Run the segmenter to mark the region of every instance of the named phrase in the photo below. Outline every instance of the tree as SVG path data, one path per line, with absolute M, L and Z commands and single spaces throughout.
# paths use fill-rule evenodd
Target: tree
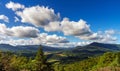
M 40 44 L 40 48 L 39 48 L 35 58 L 36 71 L 53 71 L 52 66 L 51 68 L 51 64 L 47 63 L 47 62 L 46 58 L 42 49 L 42 46 Z

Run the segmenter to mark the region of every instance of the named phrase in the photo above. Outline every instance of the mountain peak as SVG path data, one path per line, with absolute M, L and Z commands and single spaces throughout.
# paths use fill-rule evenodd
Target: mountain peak
M 96 45 L 101 44 L 103 43 L 94 42 L 88 45 Z

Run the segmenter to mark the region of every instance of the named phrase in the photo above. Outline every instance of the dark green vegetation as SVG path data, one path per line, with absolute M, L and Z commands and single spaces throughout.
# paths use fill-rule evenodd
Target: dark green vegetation
M 80 46 L 73 48 L 57 48 L 45 46 L 41 46 L 43 47 L 43 52 L 42 49 L 39 49 L 39 45 L 21 46 L 13 46 L 5 44 L 0 44 L 0 50 L 2 51 L 0 54 L 0 71 L 116 71 L 120 71 L 120 52 L 120 46 L 115 44 L 109 44 L 95 43 L 95 42 L 89 45 L 84 46 Z M 35 51 L 39 50 L 38 51 L 38 52 Z
M 53 69 L 51 64 L 46 61 L 46 57 L 44 55 L 44 51 L 43 53 L 42 48 L 43 47 L 39 48 L 37 53 L 34 59 L 31 58 L 27 58 L 22 56 L 18 56 L 13 54 L 9 52 L 3 53 L 1 51 L 0 56 L 0 71 L 54 71 L 54 69 Z
M 53 62 L 54 61 L 60 61 L 64 63 L 68 63 L 76 61 L 78 61 L 89 58 L 90 57 L 92 57 L 100 55 L 106 52 L 115 52 L 120 50 L 120 46 L 116 44 L 106 44 L 98 43 L 94 42 L 94 43 L 89 44 L 91 45 L 83 46 L 78 46 L 74 48 L 59 48 L 58 46 L 58 48 L 46 46 L 43 46 L 43 50 L 45 53 L 46 56 L 47 54 L 47 58 L 48 60 Z M 38 50 L 39 45 L 34 45 L 18 46 L 13 46 L 6 44 L 0 44 L 0 50 L 4 52 L 9 51 L 15 53 L 15 54 L 27 57 L 32 57 L 33 59 L 36 54 L 37 49 Z
M 48 54 L 49 59 L 48 57 L 49 60 L 53 59 L 59 61 L 63 63 L 69 63 L 77 61 L 82 61 L 80 60 L 89 59 L 87 58 L 101 55 L 106 52 L 115 52 L 120 51 L 120 49 L 119 45 L 113 44 L 105 44 L 99 43 L 93 42 L 95 43 L 92 43 L 86 46 L 79 46 L 72 49 L 72 48 L 65 50 L 64 50 L 57 52 L 53 53 L 55 52 L 51 52 L 51 54 Z
M 115 53 L 111 52 L 106 52 L 108 53 L 105 53 L 101 56 L 93 57 L 80 61 L 71 63 L 69 64 L 57 64 L 53 65 L 55 66 L 55 71 L 120 71 L 120 52 Z M 103 68 L 105 70 L 100 70 Z

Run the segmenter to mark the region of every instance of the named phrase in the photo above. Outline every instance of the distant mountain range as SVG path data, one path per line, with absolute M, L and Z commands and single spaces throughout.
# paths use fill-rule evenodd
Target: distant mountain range
M 91 52 L 96 53 L 104 52 L 111 51 L 119 51 L 120 49 L 120 45 L 116 44 L 107 44 L 94 42 L 90 44 L 85 46 L 78 46 L 71 51 L 74 52 L 88 52 L 93 53 Z
M 63 61 L 64 63 L 66 62 L 70 63 L 69 62 L 75 61 L 79 60 L 78 61 L 89 58 L 89 57 L 93 57 L 96 56 L 101 55 L 106 52 L 115 52 L 120 51 L 120 45 L 116 44 L 106 44 L 94 42 L 90 44 L 85 46 L 79 46 L 72 48 L 60 48 L 56 47 L 58 48 L 47 46 L 43 46 L 43 50 L 48 53 L 47 54 L 48 59 Z M 0 50 L 4 52 L 8 51 L 16 53 L 19 53 L 17 54 L 21 53 L 21 55 L 30 57 L 34 57 L 36 53 L 36 52 L 40 46 L 41 45 L 24 45 L 14 46 L 7 44 L 0 44 Z
M 45 51 L 49 51 L 47 52 L 51 51 L 55 51 L 68 50 L 72 52 L 76 52 L 74 53 L 79 52 L 85 52 L 83 51 L 88 52 L 94 52 L 94 51 L 98 52 L 113 51 L 119 51 L 120 49 L 120 45 L 116 44 L 106 44 L 94 42 L 90 44 L 85 46 L 79 46 L 72 48 L 60 48 L 56 47 L 58 48 L 47 46 L 43 46 L 43 50 Z M 38 49 L 40 45 L 24 45 L 14 46 L 7 44 L 0 44 L 0 50 L 3 51 L 11 51 L 15 52 L 16 51 L 37 51 L 37 49 Z
M 120 51 L 120 45 L 116 44 L 106 44 L 94 42 L 90 44 L 85 46 L 78 46 L 74 48 L 73 49 L 66 52 L 68 54 L 73 54 L 74 56 L 72 57 L 78 57 L 75 59 L 82 59 L 80 60 L 85 59 L 86 59 L 86 58 L 100 55 L 106 52 L 115 52 Z
M 82 60 L 87 59 L 87 58 L 101 55 L 106 52 L 116 52 L 120 51 L 120 45 L 116 44 L 106 44 L 94 42 L 90 44 L 85 46 L 78 46 L 74 48 L 68 50 L 64 50 L 60 52 L 49 55 L 52 56 L 49 58 L 59 59 L 57 60 L 61 59 L 59 60 L 64 62 L 62 63 L 69 62 L 67 63 L 72 62 L 73 62 Z
M 36 52 L 40 46 L 41 45 L 24 45 L 14 46 L 7 44 L 0 44 L 0 50 L 3 51 L 9 51 L 13 52 L 22 51 L 29 51 Z M 63 49 L 59 48 L 51 47 L 47 46 L 43 46 L 43 50 L 46 51 L 50 52 L 49 51 L 51 52 L 52 51 L 59 51 Z

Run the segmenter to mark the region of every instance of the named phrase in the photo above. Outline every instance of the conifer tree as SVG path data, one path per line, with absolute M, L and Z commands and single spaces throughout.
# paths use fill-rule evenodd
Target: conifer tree
M 42 49 L 42 46 L 40 44 L 40 48 L 39 48 L 35 58 L 36 64 L 36 71 L 53 71 L 53 69 L 52 69 L 50 64 L 48 63 L 47 62 L 46 58 Z

